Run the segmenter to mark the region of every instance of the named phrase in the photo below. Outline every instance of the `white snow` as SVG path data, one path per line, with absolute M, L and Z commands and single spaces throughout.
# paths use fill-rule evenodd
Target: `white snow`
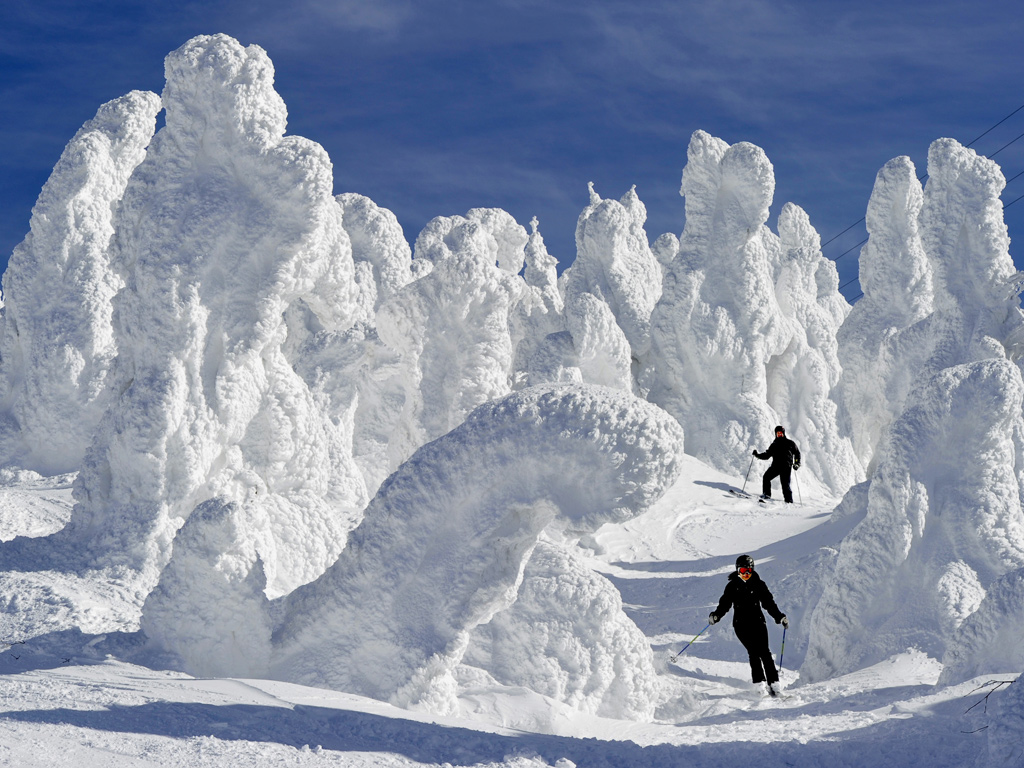
M 947 138 L 932 143 L 925 188 L 907 157 L 881 169 L 866 213 L 870 238 L 860 258 L 863 299 L 851 310 L 807 212 L 789 202 L 769 229 L 775 170 L 761 148 L 694 133 L 683 169 L 684 229 L 648 241 L 645 208 L 633 189 L 616 202 L 591 193 L 578 221 L 576 261 L 560 275 L 535 218 L 528 229 L 496 207 L 432 219 L 411 245 L 393 214 L 355 191 L 336 194 L 331 161 L 316 142 L 285 134 L 287 113 L 266 51 L 219 34 L 194 38 L 167 57 L 163 95 L 135 92 L 102 106 L 70 141 L 34 207 L 30 231 L 4 274 L 0 326 L 0 765 L 469 765 L 492 766 L 862 765 L 945 766 L 1023 764 L 1020 673 L 1024 610 L 1024 317 L 999 196 L 1005 183 L 998 165 Z M 782 672 L 782 699 L 762 699 L 728 622 L 703 629 L 739 553 L 750 554 L 792 625 L 769 630 Z M 749 451 L 764 447 L 779 422 L 803 449 L 793 506 L 740 495 L 759 486 Z

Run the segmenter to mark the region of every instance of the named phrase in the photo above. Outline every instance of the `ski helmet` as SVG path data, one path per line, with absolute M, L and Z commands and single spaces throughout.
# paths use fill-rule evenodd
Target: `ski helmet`
M 776 435 L 780 432 L 784 434 L 785 434 L 785 430 L 783 426 L 779 425 L 775 427 L 774 432 Z
M 754 560 L 749 554 L 745 554 L 738 557 L 736 561 L 736 568 L 738 569 L 742 567 L 753 569 L 754 567 Z

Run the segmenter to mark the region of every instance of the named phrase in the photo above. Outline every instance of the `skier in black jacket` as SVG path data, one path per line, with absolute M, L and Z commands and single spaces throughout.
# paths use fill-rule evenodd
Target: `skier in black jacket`
M 762 498 L 771 498 L 771 481 L 776 477 L 780 478 L 785 503 L 792 503 L 793 499 L 790 485 L 791 471 L 799 468 L 801 459 L 800 452 L 795 442 L 786 437 L 785 430 L 782 426 L 775 426 L 776 438 L 765 452 L 752 451 L 755 457 L 762 460 L 772 459 L 772 463 L 763 476 L 762 487 Z
M 768 693 L 772 696 L 777 695 L 773 685 L 778 682 L 779 678 L 770 648 L 766 623 L 762 609 L 767 610 L 776 623 L 788 628 L 788 618 L 779 609 L 768 587 L 754 570 L 754 560 L 748 555 L 741 555 L 736 562 L 736 571 L 730 574 L 726 587 L 717 607 L 709 616 L 709 623 L 714 624 L 721 620 L 730 609 L 734 608 L 733 627 L 738 638 L 748 652 L 753 683 L 766 683 Z

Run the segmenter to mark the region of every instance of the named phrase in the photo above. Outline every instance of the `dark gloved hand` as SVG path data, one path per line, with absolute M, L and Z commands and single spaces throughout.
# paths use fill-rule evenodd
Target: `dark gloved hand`
M 752 455 L 756 456 L 758 452 L 757 451 L 755 448 L 752 452 Z
M 788 629 L 789 623 L 788 619 L 784 614 L 780 622 L 783 627 Z
M 709 616 L 709 624 L 715 624 L 719 621 L 719 617 L 714 613 L 712 612 Z
M 793 468 L 794 470 L 798 470 L 799 469 L 801 465 L 799 460 L 795 460 L 793 464 Z

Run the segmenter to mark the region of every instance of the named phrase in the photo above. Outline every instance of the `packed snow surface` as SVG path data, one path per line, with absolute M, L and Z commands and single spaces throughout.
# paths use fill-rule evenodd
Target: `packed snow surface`
M 817 553 L 832 551 L 855 521 L 830 516 L 831 498 L 815 496 L 796 506 L 766 506 L 727 493 L 743 482 L 686 457 L 678 480 L 648 512 L 628 522 L 600 527 L 569 569 L 547 553 L 535 567 L 542 578 L 553 561 L 564 587 L 532 587 L 522 618 L 558 596 L 560 589 L 589 590 L 592 616 L 615 610 L 614 600 L 592 584 L 604 579 L 620 592 L 624 612 L 653 654 L 656 709 L 650 722 L 616 719 L 558 700 L 571 660 L 597 666 L 627 653 L 626 647 L 586 650 L 566 643 L 556 655 L 530 657 L 519 670 L 484 665 L 483 645 L 456 669 L 458 710 L 446 716 L 412 711 L 353 694 L 264 679 L 193 676 L 154 665 L 139 633 L 130 629 L 98 635 L 71 630 L 3 638 L 15 643 L 0 653 L 0 763 L 16 766 L 164 766 L 277 765 L 414 766 L 473 765 L 515 768 L 586 766 L 804 766 L 990 766 L 1019 754 L 1022 733 L 1018 685 L 999 685 L 1017 677 L 1012 669 L 988 672 L 957 685 L 936 687 L 941 661 L 918 651 L 903 651 L 877 664 L 819 683 L 805 684 L 796 678 L 807 627 L 803 591 L 816 576 Z M 726 621 L 709 629 L 672 665 L 668 659 L 704 627 L 738 552 L 749 552 L 791 621 L 782 660 L 783 699 L 769 700 L 751 688 L 746 655 Z M 536 651 L 546 638 L 586 637 L 595 624 L 558 625 L 561 605 L 527 633 L 499 639 L 517 620 L 510 617 L 490 630 L 493 639 Z M 543 694 L 524 684 L 542 673 L 541 663 L 549 666 Z M 771 624 L 772 647 L 778 660 L 782 629 Z M 19 488 L 11 485 L 0 492 L 2 509 Z M 26 606 L 42 623 L 47 605 Z M 602 574 L 584 575 L 583 563 Z

